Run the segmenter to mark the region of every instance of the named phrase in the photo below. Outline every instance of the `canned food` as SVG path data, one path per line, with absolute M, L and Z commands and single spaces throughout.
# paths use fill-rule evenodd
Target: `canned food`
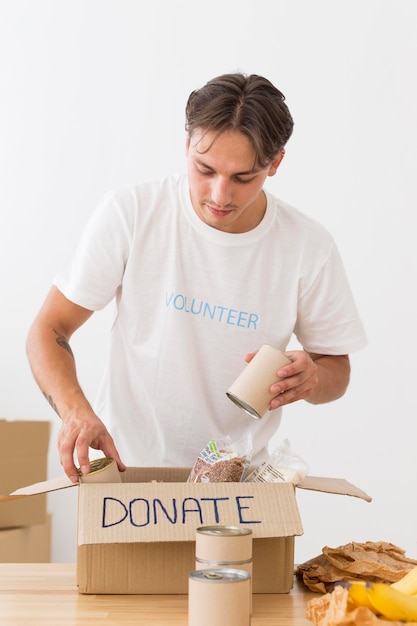
M 284 353 L 265 343 L 258 351 L 251 361 L 245 367 L 241 373 L 231 386 L 226 393 L 229 399 L 251 416 L 256 419 L 261 419 L 269 409 L 270 403 L 274 395 L 270 390 L 271 385 L 281 379 L 277 377 L 277 371 L 286 365 L 292 362 Z
M 207 569 L 190 572 L 189 579 L 188 612 L 189 617 L 188 626 L 217 626 L 222 623 L 228 626 L 250 626 L 251 600 L 250 575 L 243 570 L 228 568 L 219 569 Z
M 78 469 L 79 479 L 81 483 L 113 483 L 122 482 L 121 476 L 116 463 L 113 459 L 104 457 L 102 458 L 96 459 L 90 462 L 90 470 L 88 474 L 82 474 L 80 469 Z
M 250 577 L 250 589 L 252 589 L 252 529 L 235 526 L 214 525 L 197 528 L 196 535 L 196 551 L 195 570 L 202 570 L 208 568 L 227 568 L 238 569 L 246 572 Z
M 212 526 L 205 526 L 197 528 L 196 535 L 196 557 L 205 561 L 215 561 L 227 563 L 240 562 L 244 562 L 252 560 L 252 529 L 235 526 L 214 525 Z

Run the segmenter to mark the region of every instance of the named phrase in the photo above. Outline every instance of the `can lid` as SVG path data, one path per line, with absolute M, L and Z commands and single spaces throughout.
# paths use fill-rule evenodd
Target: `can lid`
M 196 532 L 202 534 L 220 536 L 228 536 L 226 537 L 235 536 L 240 536 L 252 534 L 252 530 L 249 528 L 245 528 L 237 526 L 217 525 L 211 526 L 205 526 L 197 528 Z
M 216 568 L 212 569 L 207 569 L 197 570 L 190 573 L 190 579 L 201 582 L 214 583 L 224 583 L 243 582 L 250 579 L 250 574 L 246 571 L 238 569 L 226 568 Z
M 227 390 L 226 394 L 229 399 L 240 408 L 247 413 L 253 418 L 258 420 L 262 418 L 262 415 L 259 414 L 258 411 L 243 400 L 231 392 Z
M 93 473 L 104 470 L 105 469 L 111 465 L 114 461 L 113 459 L 106 457 L 102 457 L 104 458 L 99 458 L 91 461 L 90 464 L 90 474 Z M 82 475 L 81 469 L 77 467 L 77 471 L 78 475 Z

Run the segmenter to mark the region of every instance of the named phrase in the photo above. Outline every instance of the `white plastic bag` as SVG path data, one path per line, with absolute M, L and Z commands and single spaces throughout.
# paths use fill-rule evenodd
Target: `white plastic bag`
M 252 482 L 290 482 L 294 484 L 299 484 L 308 473 L 308 467 L 304 460 L 292 451 L 289 439 L 285 439 L 281 445 L 275 450 L 268 460 L 254 470 L 246 477 L 245 481 Z

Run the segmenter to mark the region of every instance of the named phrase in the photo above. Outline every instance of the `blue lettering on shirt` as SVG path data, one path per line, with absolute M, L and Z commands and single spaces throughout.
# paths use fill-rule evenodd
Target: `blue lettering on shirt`
M 165 293 L 165 303 L 167 308 L 171 308 L 177 311 L 207 318 L 216 322 L 243 328 L 257 329 L 259 318 L 258 314 L 245 311 L 241 311 L 220 305 L 213 304 L 187 296 L 180 293 Z

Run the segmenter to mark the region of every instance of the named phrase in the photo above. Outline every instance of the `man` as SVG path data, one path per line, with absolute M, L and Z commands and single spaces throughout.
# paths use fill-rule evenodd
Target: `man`
M 186 142 L 187 174 L 120 189 L 107 194 L 89 221 L 76 250 L 61 269 L 28 335 L 27 352 L 36 381 L 62 420 L 58 443 L 62 467 L 72 480 L 77 481 L 75 455 L 83 473 L 88 471 L 90 446 L 117 460 L 120 471 L 126 464 L 191 466 L 201 450 L 211 438 L 227 434 L 233 441 L 249 431 L 253 437 L 254 464 L 266 459 L 268 442 L 279 427 L 282 406 L 303 399 L 315 404 L 332 401 L 345 394 L 350 374 L 349 353 L 365 346 L 366 339 L 333 238 L 321 225 L 264 191 L 265 180 L 277 172 L 294 124 L 281 92 L 263 77 L 238 73 L 219 76 L 191 94 L 186 105 Z M 303 348 L 286 352 L 292 362 L 277 373 L 283 380 L 272 385 L 271 411 L 259 421 L 253 420 L 227 399 L 226 390 L 263 342 L 285 350 L 293 334 Z M 107 367 L 94 409 L 79 385 L 69 341 L 73 333 L 95 312 L 115 298 L 117 307 Z

